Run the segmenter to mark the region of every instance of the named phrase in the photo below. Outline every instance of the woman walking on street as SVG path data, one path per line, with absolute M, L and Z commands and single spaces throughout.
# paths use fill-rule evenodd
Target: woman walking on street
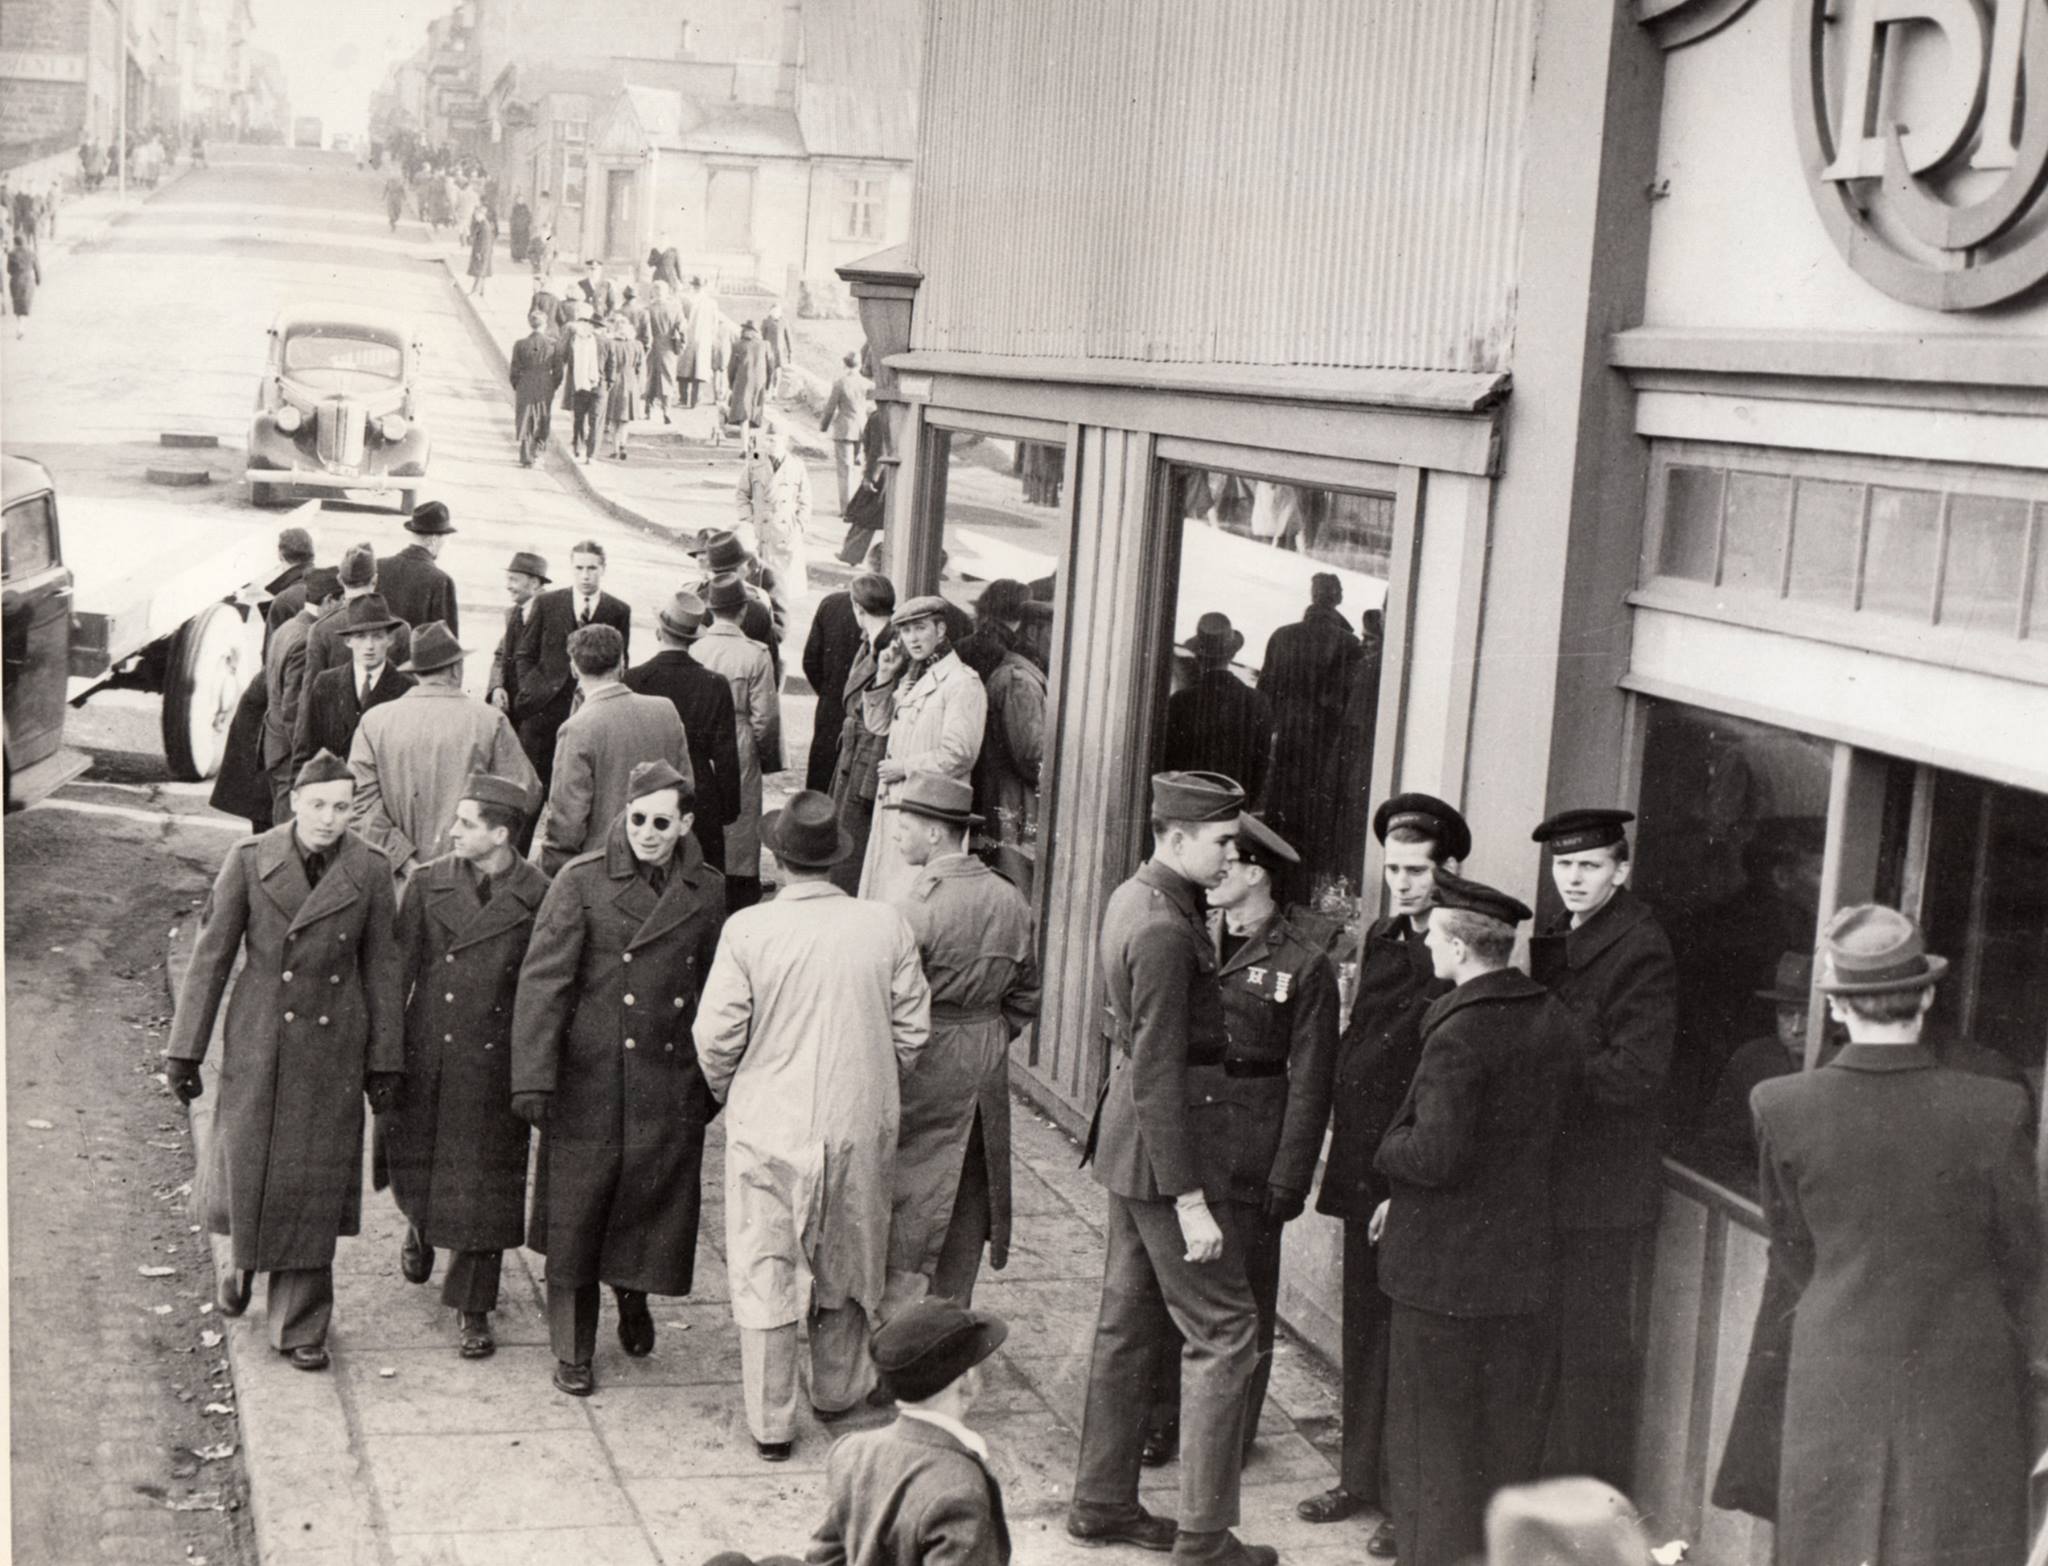
M 644 355 L 630 319 L 621 311 L 614 314 L 607 325 L 604 347 L 605 410 L 603 431 L 612 456 L 618 460 L 626 460 L 626 430 L 633 414 L 636 391 L 644 382 Z
M 482 297 L 484 284 L 492 273 L 497 232 L 494 214 L 488 205 L 479 205 L 471 222 L 468 236 L 470 253 L 468 271 L 472 279 L 471 296 Z
M 30 314 L 35 292 L 40 282 L 40 266 L 36 251 L 25 231 L 17 227 L 7 258 L 7 272 L 10 302 L 16 321 L 16 339 L 25 336 L 26 320 Z

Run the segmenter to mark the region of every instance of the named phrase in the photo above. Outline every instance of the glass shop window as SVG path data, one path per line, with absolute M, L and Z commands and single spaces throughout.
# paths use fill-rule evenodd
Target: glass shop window
M 1165 689 L 1152 742 L 1152 769 L 1212 770 L 1238 779 L 1257 811 L 1302 857 L 1292 884 L 1281 887 L 1283 902 L 1326 923 L 1331 940 L 1355 932 L 1377 907 L 1377 895 L 1362 895 L 1374 742 L 1380 697 L 1383 618 L 1394 536 L 1393 496 L 1295 485 L 1177 464 L 1166 471 L 1173 590 L 1167 618 L 1171 642 L 1157 651 Z

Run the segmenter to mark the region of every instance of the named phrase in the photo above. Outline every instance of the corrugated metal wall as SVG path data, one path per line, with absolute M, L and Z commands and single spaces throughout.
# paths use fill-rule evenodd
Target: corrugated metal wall
M 924 349 L 1130 360 L 1496 371 L 1508 368 L 1523 181 L 1524 124 L 1540 0 L 930 0 L 914 253 L 923 272 L 913 344 Z

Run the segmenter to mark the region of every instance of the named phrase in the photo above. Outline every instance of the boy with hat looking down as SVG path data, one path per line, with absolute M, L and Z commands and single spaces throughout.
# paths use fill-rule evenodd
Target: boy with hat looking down
M 884 1389 L 897 1403 L 897 1419 L 887 1428 L 850 1434 L 833 1448 L 826 1467 L 828 1510 L 805 1556 L 815 1566 L 922 1566 L 931 1561 L 957 1566 L 1005 1566 L 1012 1554 L 1000 1487 L 989 1467 L 988 1444 L 964 1422 L 982 1386 L 981 1365 L 1004 1343 L 1008 1329 L 1001 1317 L 974 1312 L 951 1300 L 931 1299 L 912 1304 L 876 1333 L 870 1352 Z

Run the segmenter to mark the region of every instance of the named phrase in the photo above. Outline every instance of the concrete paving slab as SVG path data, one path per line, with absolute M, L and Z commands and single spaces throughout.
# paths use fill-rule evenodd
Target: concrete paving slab
M 1011 1325 L 1005 1350 L 1021 1356 L 1061 1353 L 1091 1341 L 1100 1298 L 1099 1278 L 1038 1281 L 1011 1281 L 1004 1274 L 986 1275 L 975 1291 L 976 1307 L 1002 1315 Z
M 505 1434 L 364 1435 L 360 1441 L 384 1504 L 392 1537 L 421 1532 L 516 1530 L 630 1526 L 636 1521 L 619 1488 L 609 1455 L 595 1432 L 589 1428 Z
M 755 1558 L 780 1552 L 801 1557 L 826 1504 L 821 1472 L 797 1469 L 794 1464 L 772 1468 L 756 1463 L 757 1473 L 744 1476 L 700 1476 L 681 1484 L 668 1479 L 628 1481 L 626 1490 L 667 1566 L 699 1566 L 708 1556 L 723 1550 L 739 1550 Z
M 988 1279 L 1008 1282 L 1081 1281 L 1099 1284 L 1103 1261 L 1101 1238 L 1077 1222 L 1016 1225 L 1013 1214 L 1013 1237 L 1005 1268 L 999 1273 L 986 1273 Z
M 573 1528 L 519 1532 L 504 1531 L 403 1535 L 391 1540 L 391 1566 L 565 1566 L 658 1566 L 660 1558 L 641 1526 L 605 1528 Z
M 649 1357 L 634 1359 L 617 1350 L 612 1318 L 607 1314 L 601 1345 L 599 1370 L 602 1387 L 670 1387 L 739 1384 L 737 1331 L 727 1306 L 721 1303 L 686 1301 L 665 1302 L 658 1298 L 649 1302 L 656 1327 L 656 1345 Z
M 551 1384 L 556 1358 L 546 1347 L 501 1346 L 490 1360 L 462 1360 L 453 1348 L 387 1350 L 371 1359 L 349 1355 L 337 1362 L 337 1373 L 344 1379 L 355 1425 L 366 1435 L 503 1432 L 588 1428 L 589 1418 L 575 1400 L 563 1396 Z
M 624 1479 L 694 1479 L 699 1476 L 752 1477 L 774 1467 L 788 1473 L 821 1471 L 837 1430 L 828 1430 L 805 1411 L 800 1411 L 793 1455 L 786 1464 L 768 1465 L 759 1458 L 746 1423 L 738 1385 L 667 1387 L 606 1386 L 601 1379 L 599 1394 L 591 1400 L 593 1419 Z

